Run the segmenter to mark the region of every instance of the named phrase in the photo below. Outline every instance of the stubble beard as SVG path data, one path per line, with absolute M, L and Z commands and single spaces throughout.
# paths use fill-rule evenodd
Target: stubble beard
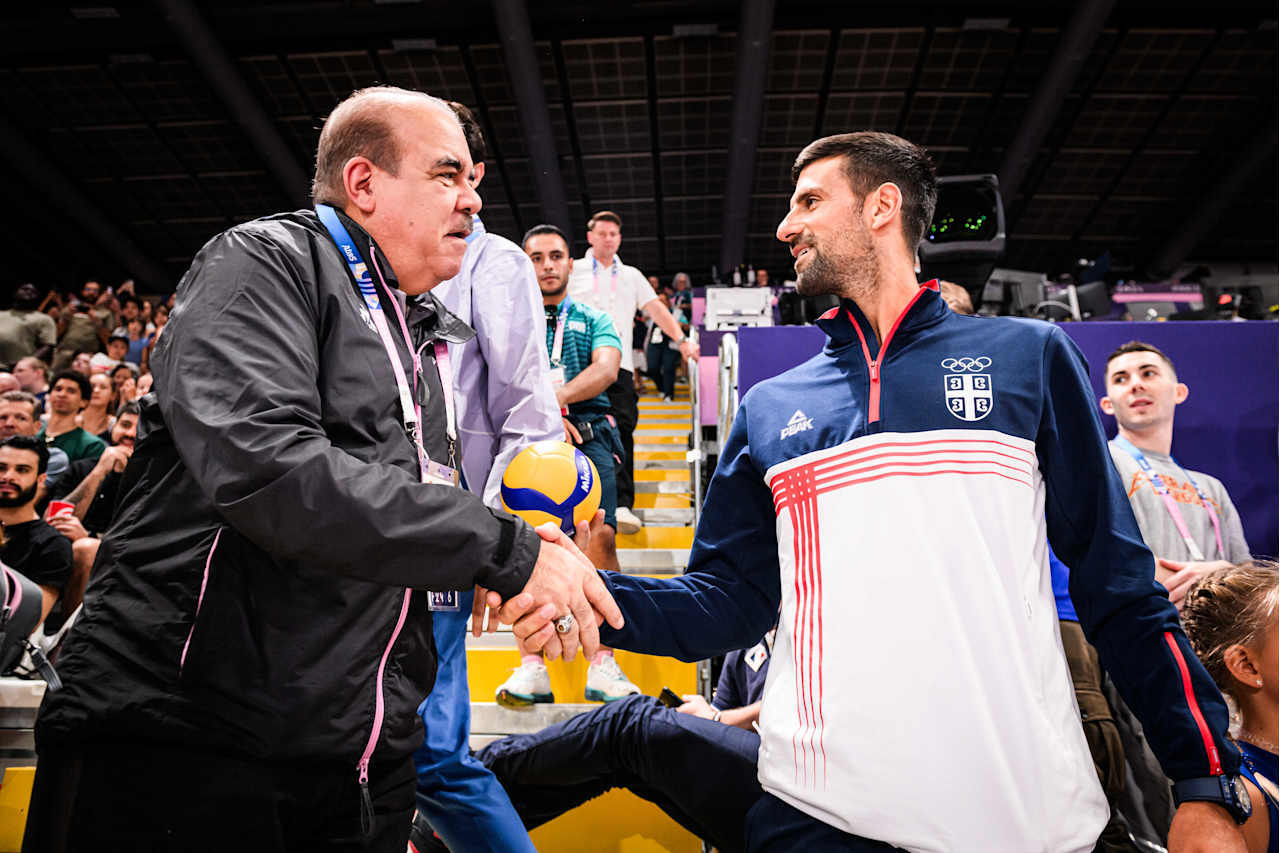
M 833 250 L 819 251 L 815 244 L 811 250 L 814 257 L 807 268 L 798 275 L 797 292 L 802 296 L 834 295 L 855 300 L 874 292 L 879 279 L 879 266 L 870 237 L 864 230 L 852 236 L 853 248 L 846 253 Z

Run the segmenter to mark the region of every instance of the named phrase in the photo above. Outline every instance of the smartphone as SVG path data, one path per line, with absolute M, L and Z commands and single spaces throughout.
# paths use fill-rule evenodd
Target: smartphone
M 683 699 L 669 688 L 664 686 L 658 697 L 658 701 L 664 705 L 671 708 L 677 708 L 684 704 Z

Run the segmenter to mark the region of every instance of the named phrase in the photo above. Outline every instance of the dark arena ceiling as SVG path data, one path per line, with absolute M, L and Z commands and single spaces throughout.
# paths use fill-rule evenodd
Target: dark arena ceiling
M 1152 261 L 1180 229 L 1196 235 L 1190 259 L 1275 262 L 1277 251 L 1277 11 L 1275 3 L 1114 0 L 1085 44 L 1078 71 L 1046 111 L 1035 97 L 1084 3 L 835 3 L 782 1 L 773 8 L 754 162 L 742 178 L 749 200 L 743 260 L 784 275 L 790 259 L 772 235 L 790 196 L 789 164 L 815 136 L 858 129 L 892 130 L 930 148 L 942 175 L 1002 171 L 1006 149 L 1040 106 L 1041 138 L 1007 207 L 1010 267 L 1056 273 L 1109 249 L 1113 274 L 1152 275 Z M 148 291 L 169 290 L 207 238 L 236 222 L 305 204 L 299 180 L 310 174 L 319 127 L 333 104 L 356 88 L 382 82 L 420 89 L 473 106 L 491 145 L 483 215 L 489 229 L 514 238 L 544 217 L 495 5 L 434 0 L 339 0 L 302 2 L 84 0 L 2 5 L 0 147 L 9 166 L 4 286 L 24 279 L 66 288 L 89 276 L 113 282 L 132 273 Z M 685 268 L 702 284 L 721 257 L 735 102 L 753 97 L 739 86 L 739 33 L 755 0 L 527 2 L 527 16 L 571 221 L 577 229 L 592 209 L 611 208 L 624 217 L 624 259 L 663 276 Z

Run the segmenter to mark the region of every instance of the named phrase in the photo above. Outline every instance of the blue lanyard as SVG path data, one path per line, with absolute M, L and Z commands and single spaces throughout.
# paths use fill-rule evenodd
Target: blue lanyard
M 1172 496 L 1163 482 L 1161 477 L 1154 473 L 1154 469 L 1141 450 L 1125 437 L 1117 435 L 1115 442 L 1130 455 L 1139 466 L 1157 494 L 1164 503 L 1188 549 L 1194 561 L 1202 561 L 1206 558 L 1198 545 L 1192 538 L 1188 527 Z M 1180 468 L 1195 490 L 1213 525 L 1220 559 L 1226 559 L 1218 516 L 1209 499 L 1188 471 L 1170 455 L 1170 459 Z

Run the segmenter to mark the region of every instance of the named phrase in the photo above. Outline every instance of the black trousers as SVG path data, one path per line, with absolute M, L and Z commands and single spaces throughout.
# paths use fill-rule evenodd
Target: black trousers
M 606 391 L 619 432 L 623 448 L 623 459 L 616 472 L 617 506 L 630 509 L 634 504 L 634 478 L 633 474 L 634 446 L 633 436 L 638 420 L 638 396 L 635 390 L 632 371 L 620 369 L 616 380 Z
M 414 812 L 415 776 L 411 758 L 370 766 L 369 783 L 374 819 L 367 832 L 362 826 L 362 800 L 354 762 L 265 762 L 188 748 L 136 743 L 41 747 L 23 846 L 30 853 L 118 850 L 159 851 L 370 851 L 374 853 L 404 853 Z
M 486 746 L 476 755 L 499 779 L 526 827 L 533 828 L 615 787 L 624 787 L 655 804 L 692 833 L 712 842 L 722 853 L 741 853 L 744 848 L 743 828 L 747 812 L 761 795 L 756 769 L 759 738 L 756 733 L 675 711 L 641 694 L 617 701 L 532 734 L 507 736 Z

